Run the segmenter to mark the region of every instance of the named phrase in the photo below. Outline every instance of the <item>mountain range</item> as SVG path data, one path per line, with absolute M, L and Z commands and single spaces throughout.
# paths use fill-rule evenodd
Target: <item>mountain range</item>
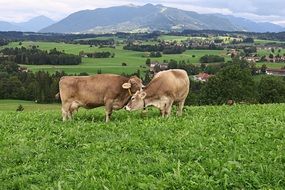
M 11 23 L 9 22 L 0 21 L 0 31 L 14 31 L 33 32 L 37 32 L 44 28 L 45 28 L 55 23 L 53 20 L 45 16 L 39 16 L 34 18 L 33 18 L 25 22 L 18 23 L 12 22 Z
M 267 22 L 259 23 L 243 18 L 228 15 L 216 14 L 201 14 L 191 11 L 187 11 L 175 8 L 168 7 L 161 5 L 145 4 L 147 5 L 141 6 L 130 5 L 105 8 L 100 8 L 93 10 L 84 10 L 73 13 L 60 21 L 56 22 L 44 16 L 40 16 L 23 23 L 14 23 L 0 22 L 0 31 L 30 31 L 48 33 L 104 33 L 127 32 L 134 32 L 171 31 L 182 31 L 187 29 L 196 30 L 212 30 L 235 31 L 262 32 L 280 32 L 285 30 L 282 26 Z

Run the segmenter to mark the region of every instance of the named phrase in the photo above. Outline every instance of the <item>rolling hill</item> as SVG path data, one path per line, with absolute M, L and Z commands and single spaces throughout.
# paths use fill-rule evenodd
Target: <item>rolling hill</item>
M 269 23 L 256 23 L 242 18 L 226 16 L 214 14 L 199 14 L 195 12 L 182 10 L 174 8 L 166 7 L 162 5 L 157 5 L 147 4 L 143 6 L 135 6 L 131 5 L 106 8 L 101 8 L 93 10 L 85 10 L 74 13 L 56 23 L 41 30 L 41 32 L 68 33 L 98 33 L 121 32 L 131 32 L 162 31 L 180 31 L 185 29 L 200 30 L 209 29 L 213 30 L 236 31 L 265 32 L 277 32 L 284 30 L 281 26 Z
M 17 23 L 14 22 L 10 23 L 8 22 L 0 21 L 0 31 L 14 31 L 33 32 L 37 32 L 42 29 L 46 27 L 55 23 L 53 20 L 45 16 L 39 16 L 34 18 L 33 18 L 25 22 Z

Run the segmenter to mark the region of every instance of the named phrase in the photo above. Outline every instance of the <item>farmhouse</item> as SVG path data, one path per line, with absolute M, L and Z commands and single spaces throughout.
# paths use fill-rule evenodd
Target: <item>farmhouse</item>
M 28 68 L 26 67 L 21 66 L 21 67 L 18 68 L 18 71 L 21 72 L 25 73 L 29 72 Z
M 267 69 L 266 72 L 267 75 L 280 76 L 285 76 L 285 69 Z
M 213 76 L 215 76 L 207 73 L 199 73 L 199 74 L 194 76 L 194 80 L 197 81 L 205 82 L 208 81 L 209 78 Z
M 156 73 L 160 71 L 167 70 L 168 68 L 168 64 L 166 63 L 152 62 L 150 65 L 150 72 L 152 73 Z
M 254 56 L 250 56 L 248 57 L 244 57 L 244 61 L 245 60 L 249 62 L 255 63 L 260 61 L 262 59 L 259 57 Z

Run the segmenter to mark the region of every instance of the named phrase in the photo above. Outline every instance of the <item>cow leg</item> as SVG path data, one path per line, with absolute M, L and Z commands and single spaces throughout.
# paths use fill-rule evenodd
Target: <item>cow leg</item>
M 165 109 L 160 109 L 160 113 L 161 117 L 165 117 Z
M 181 103 L 180 101 L 178 105 L 177 116 L 182 116 L 183 106 L 184 108 L 185 99 L 181 101 Z
M 65 121 L 69 119 L 71 119 L 70 106 L 70 104 L 68 103 L 63 103 L 62 108 L 62 115 L 63 121 Z
M 107 103 L 106 101 L 105 108 L 106 122 L 109 122 L 110 120 L 111 114 L 112 116 L 113 106 L 113 102 L 112 101 L 108 101 Z
M 79 107 L 80 107 L 80 103 L 76 101 L 73 101 L 70 106 L 69 111 L 69 116 L 68 114 L 69 119 L 72 119 L 73 117 L 73 113 L 78 111 Z
M 173 103 L 173 101 L 169 101 L 168 105 L 167 103 L 165 109 L 165 113 L 166 117 L 169 117 L 170 116 Z

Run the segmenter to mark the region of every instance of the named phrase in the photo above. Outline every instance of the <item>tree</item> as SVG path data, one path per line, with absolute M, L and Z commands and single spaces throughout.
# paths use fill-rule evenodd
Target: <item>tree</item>
M 177 69 L 178 66 L 177 61 L 171 59 L 169 63 L 168 64 L 168 68 L 171 69 Z
M 212 76 L 203 88 L 202 87 L 201 94 L 201 104 L 224 104 L 229 100 L 233 100 L 236 102 L 246 101 L 249 102 L 256 102 L 257 95 L 254 81 L 251 74 L 250 69 L 246 68 L 242 68 L 240 65 L 234 64 L 236 65 L 230 65 L 224 68 L 213 77 Z
M 225 58 L 221 56 L 215 55 L 205 55 L 201 57 L 200 60 L 201 63 L 211 63 L 220 62 L 224 62 L 225 60 Z
M 246 38 L 242 41 L 245 43 L 254 43 L 254 39 L 249 37 L 247 38 Z
M 148 66 L 150 66 L 151 62 L 151 59 L 147 58 L 149 59 L 147 59 L 145 64 Z
M 17 112 L 21 112 L 24 111 L 24 107 L 20 104 L 17 108 L 16 110 Z
M 260 99 L 260 103 L 281 103 L 285 102 L 285 82 L 280 77 L 268 76 L 264 76 L 261 80 L 258 88 Z
M 266 74 L 267 68 L 266 64 L 263 64 L 260 70 L 262 74 Z
M 257 48 L 254 46 L 250 46 L 252 47 L 246 47 L 243 49 L 246 56 L 250 55 L 248 54 L 256 53 L 257 52 Z

